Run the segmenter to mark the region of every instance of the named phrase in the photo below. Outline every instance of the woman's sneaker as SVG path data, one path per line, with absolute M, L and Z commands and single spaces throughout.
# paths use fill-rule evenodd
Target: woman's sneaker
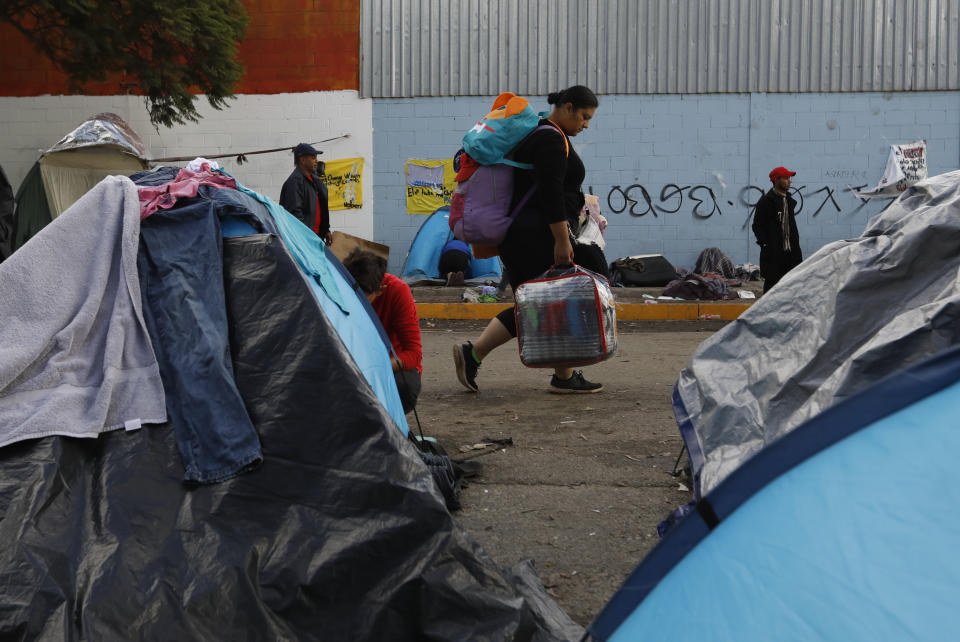
M 472 392 L 478 392 L 479 390 L 475 380 L 480 364 L 473 358 L 473 347 L 470 341 L 465 343 L 453 346 L 453 354 L 457 376 L 459 380 L 466 388 Z
M 588 381 L 583 376 L 582 371 L 578 370 L 573 372 L 572 376 L 568 379 L 564 380 L 558 378 L 556 374 L 553 375 L 550 384 L 550 392 L 559 394 L 582 393 L 594 393 L 603 390 L 603 384 Z

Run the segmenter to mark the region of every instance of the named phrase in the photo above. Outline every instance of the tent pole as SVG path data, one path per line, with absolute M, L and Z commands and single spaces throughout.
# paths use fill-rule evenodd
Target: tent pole
M 672 475 L 676 477 L 679 473 L 677 472 L 677 468 L 682 457 L 686 449 L 685 443 L 684 443 L 674 465 Z

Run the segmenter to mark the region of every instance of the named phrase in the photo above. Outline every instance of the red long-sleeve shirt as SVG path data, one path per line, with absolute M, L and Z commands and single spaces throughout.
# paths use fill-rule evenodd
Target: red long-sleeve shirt
M 380 294 L 372 301 L 372 306 L 386 331 L 389 339 L 402 364 L 402 369 L 408 370 L 415 368 L 422 376 L 422 348 L 418 316 L 412 293 L 408 285 L 394 275 L 386 274 L 382 282 Z

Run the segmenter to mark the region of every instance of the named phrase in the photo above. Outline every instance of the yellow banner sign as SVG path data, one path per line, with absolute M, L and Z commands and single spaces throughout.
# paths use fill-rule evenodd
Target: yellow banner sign
M 345 159 L 332 159 L 324 162 L 324 174 L 322 178 L 328 189 L 328 204 L 330 210 L 358 209 L 362 207 L 362 182 L 363 158 L 349 158 Z
M 437 160 L 420 160 L 408 159 L 405 170 L 405 175 L 407 210 L 408 214 L 431 214 L 439 208 L 450 204 L 452 194 L 456 186 L 453 159 Z

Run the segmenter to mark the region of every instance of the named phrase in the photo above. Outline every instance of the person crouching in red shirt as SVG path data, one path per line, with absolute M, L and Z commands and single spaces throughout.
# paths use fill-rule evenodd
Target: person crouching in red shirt
M 386 273 L 387 260 L 367 250 L 356 248 L 345 259 L 343 263 L 371 304 L 387 334 L 395 353 L 391 358 L 393 370 L 404 412 L 408 413 L 414 408 L 421 389 L 422 365 L 422 348 L 419 321 L 413 296 L 409 286 L 396 276 Z

